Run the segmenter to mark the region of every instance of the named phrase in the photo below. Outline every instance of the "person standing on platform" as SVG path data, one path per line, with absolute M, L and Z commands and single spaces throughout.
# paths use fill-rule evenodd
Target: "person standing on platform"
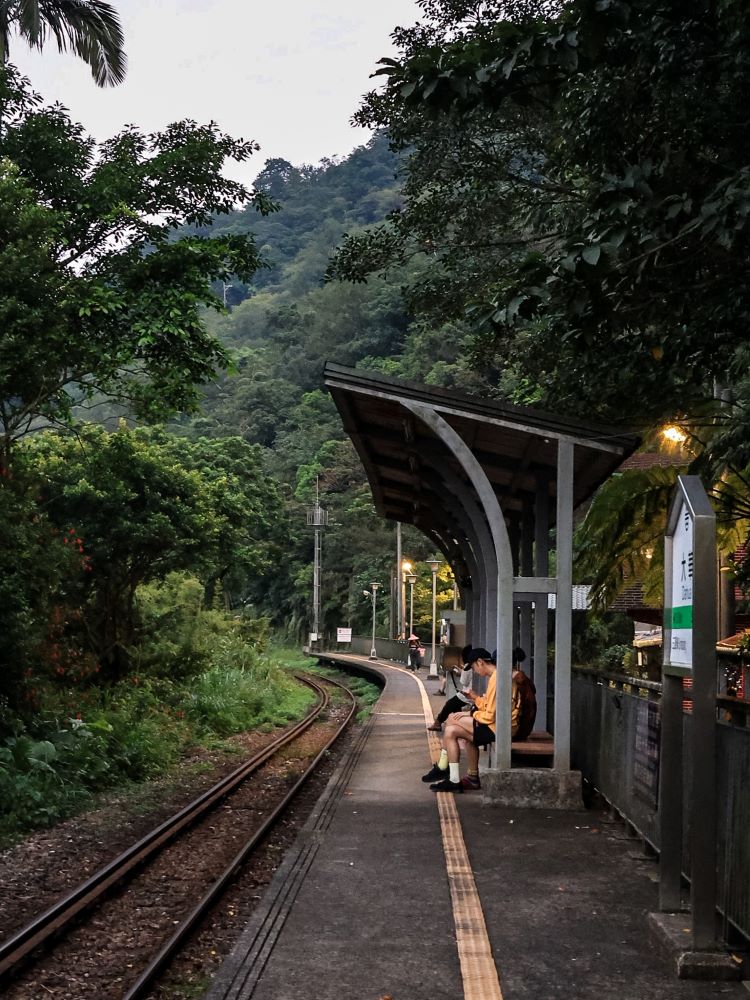
M 412 633 L 409 637 L 408 642 L 408 665 L 411 670 L 419 670 L 421 663 L 421 643 L 419 637 Z

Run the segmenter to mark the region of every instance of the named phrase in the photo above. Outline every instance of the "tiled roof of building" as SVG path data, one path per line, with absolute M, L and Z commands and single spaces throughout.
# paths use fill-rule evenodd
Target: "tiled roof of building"
M 685 458 L 678 452 L 669 453 L 663 452 L 639 452 L 631 455 L 620 465 L 618 471 L 640 470 L 656 467 L 666 467 L 683 465 L 687 464 Z

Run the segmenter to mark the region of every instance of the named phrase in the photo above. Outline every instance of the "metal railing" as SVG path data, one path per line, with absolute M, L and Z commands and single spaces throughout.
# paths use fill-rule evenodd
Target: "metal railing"
M 632 677 L 585 670 L 573 670 L 572 763 L 658 852 L 661 843 L 658 820 L 661 684 Z M 749 702 L 717 695 L 717 772 L 718 904 L 724 920 L 725 938 L 733 927 L 750 939 L 750 807 L 750 730 L 748 726 Z M 691 714 L 683 713 L 685 759 L 683 781 L 687 784 L 691 770 L 690 747 Z M 686 803 L 683 871 L 690 871 L 688 849 L 691 817 Z

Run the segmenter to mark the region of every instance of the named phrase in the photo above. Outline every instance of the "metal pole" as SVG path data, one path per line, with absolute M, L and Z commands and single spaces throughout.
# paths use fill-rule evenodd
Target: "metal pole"
M 548 594 L 538 596 L 534 603 L 534 631 L 533 678 L 537 691 L 537 706 L 536 727 L 541 730 L 547 730 L 548 648 Z M 549 576 L 549 488 L 547 476 L 538 475 L 537 479 L 535 504 L 534 570 L 536 576 Z
M 320 600 L 320 553 L 321 531 L 317 527 L 314 532 L 314 564 L 313 587 L 313 631 L 317 636 L 319 632 Z
M 428 564 L 432 571 L 432 632 L 431 655 L 428 677 L 433 678 L 438 677 L 436 658 L 436 588 L 437 572 L 440 564 L 438 560 L 428 560 Z
M 702 508 L 697 502 L 694 508 L 694 534 L 695 590 L 693 605 L 693 711 L 691 722 L 692 760 L 691 805 L 691 891 L 693 947 L 697 949 L 713 949 L 716 945 L 716 874 L 717 852 L 716 796 L 716 732 L 717 726 L 716 703 L 717 686 L 716 673 L 716 585 L 717 581 L 715 516 L 706 498 Z
M 683 691 L 682 678 L 669 675 L 665 672 L 662 680 L 663 684 L 661 706 L 659 817 L 660 821 L 661 847 L 659 859 L 659 906 L 662 911 L 675 912 L 681 910 L 681 884 L 683 828 L 683 718 L 682 703 Z M 665 566 L 670 568 L 672 556 L 668 553 L 665 557 Z M 668 600 L 668 592 L 665 588 L 665 605 Z M 667 550 L 671 543 L 671 538 L 667 537 Z
M 403 617 L 402 632 L 406 634 L 406 574 L 402 566 L 400 577 L 401 595 L 401 604 L 403 611 Z
M 402 601 L 402 553 L 401 530 L 401 523 L 397 521 L 396 526 L 396 631 L 394 638 L 398 638 L 399 633 L 403 630 L 402 624 L 404 617 L 404 611 Z
M 698 476 L 680 476 L 669 516 L 665 538 L 665 616 L 662 714 L 660 907 L 679 907 L 682 848 L 681 799 L 684 765 L 682 746 L 683 711 L 681 707 L 682 677 L 692 675 L 693 710 L 689 728 L 692 751 L 692 772 L 689 788 L 692 948 L 703 950 L 715 948 L 716 890 L 716 575 L 715 515 Z
M 409 629 L 409 635 L 413 635 L 413 609 L 414 587 L 416 581 L 416 577 L 414 574 L 410 574 L 408 578 L 410 589 L 410 606 Z
M 372 634 L 371 649 L 369 659 L 377 659 L 377 655 L 375 642 L 376 622 L 376 607 L 377 591 L 380 585 L 377 583 L 371 583 L 372 597 Z
M 557 598 L 555 616 L 554 765 L 555 771 L 570 771 L 571 699 L 571 639 L 572 617 L 572 560 L 574 444 L 560 439 L 558 446 L 556 545 Z

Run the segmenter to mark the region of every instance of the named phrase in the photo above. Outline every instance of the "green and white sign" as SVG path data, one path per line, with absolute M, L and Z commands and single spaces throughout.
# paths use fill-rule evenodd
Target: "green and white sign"
M 694 520 L 684 500 L 679 508 L 675 521 L 671 550 L 671 599 L 665 609 L 665 632 L 669 637 L 669 649 L 664 650 L 664 662 L 676 666 L 692 668 L 693 662 L 693 608 L 694 586 Z

